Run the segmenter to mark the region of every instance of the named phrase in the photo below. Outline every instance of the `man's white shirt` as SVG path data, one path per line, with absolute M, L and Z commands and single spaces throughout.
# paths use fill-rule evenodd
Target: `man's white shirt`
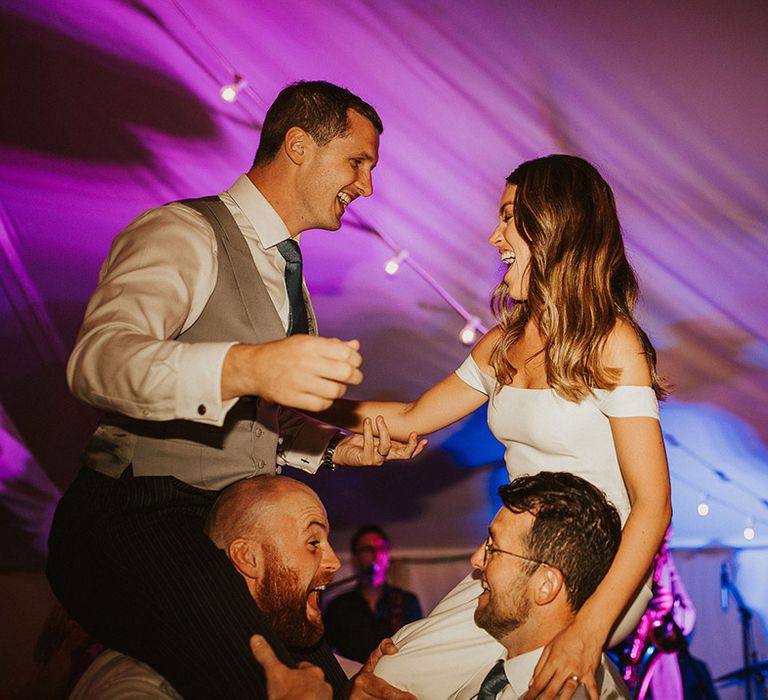
M 95 407 L 139 419 L 157 421 L 183 419 L 220 426 L 237 399 L 221 400 L 221 374 L 225 356 L 235 342 L 184 343 L 172 340 L 198 320 L 216 284 L 218 272 L 216 239 L 212 229 L 202 215 L 176 202 L 142 214 L 115 238 L 100 272 L 98 286 L 90 300 L 66 373 L 73 394 Z M 285 329 L 289 321 L 289 303 L 284 280 L 285 262 L 275 245 L 290 236 L 284 222 L 245 174 L 219 195 L 242 231 L 256 266 Z M 281 435 L 284 439 L 278 463 L 316 472 L 324 450 L 335 429 L 302 430 L 303 422 L 298 419 L 281 422 Z M 207 408 L 202 416 L 198 410 L 201 404 Z

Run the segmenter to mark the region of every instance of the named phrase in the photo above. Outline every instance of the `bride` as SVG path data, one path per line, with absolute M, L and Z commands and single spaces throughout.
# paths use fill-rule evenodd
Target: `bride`
M 603 648 L 610 639 L 618 640 L 636 626 L 650 596 L 647 575 L 671 518 L 668 469 L 658 417 L 658 400 L 665 392 L 655 371 L 655 350 L 632 314 L 638 286 L 625 254 L 613 193 L 598 171 L 582 158 L 554 154 L 522 163 L 508 176 L 499 207 L 498 222 L 489 240 L 508 268 L 491 301 L 498 324 L 480 340 L 463 365 L 413 402 L 338 401 L 322 418 L 353 431 L 382 434 L 381 450 L 386 452 L 387 427 L 392 438 L 405 441 L 449 425 L 488 402 L 488 423 L 495 437 L 503 443 L 509 477 L 542 471 L 569 471 L 599 486 L 619 510 L 623 526 L 622 542 L 610 571 L 567 628 L 547 645 L 534 672 L 529 697 L 569 699 L 577 687 L 572 678 L 577 675 L 592 700 L 599 698 L 594 676 Z M 468 577 L 425 619 L 405 627 L 395 639 L 400 651 L 379 661 L 376 674 L 423 699 L 451 697 L 482 665 L 489 665 L 501 654 L 499 644 L 474 624 L 473 615 L 481 583 Z

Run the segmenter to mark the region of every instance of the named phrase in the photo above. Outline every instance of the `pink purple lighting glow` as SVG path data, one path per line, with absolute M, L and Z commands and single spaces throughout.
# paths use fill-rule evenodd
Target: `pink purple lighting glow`
M 765 127 L 768 4 L 742 3 L 738 12 L 714 3 L 514 2 L 446 2 L 228 3 L 183 0 L 184 8 L 243 78 L 234 103 L 223 102 L 220 92 L 234 77 L 171 4 L 157 0 L 83 0 L 77 3 L 6 0 L 0 10 L 4 105 L 0 113 L 0 200 L 9 246 L 0 248 L 2 363 L 2 405 L 16 431 L 0 433 L 0 505 L 16 519 L 5 540 L 25 532 L 35 557 L 42 551 L 52 502 L 77 469 L 77 456 L 93 419 L 67 396 L 62 366 L 111 238 L 142 210 L 177 198 L 207 194 L 227 188 L 251 163 L 265 107 L 283 85 L 301 78 L 321 78 L 344 84 L 377 107 L 385 124 L 373 198 L 352 204 L 356 217 L 386 234 L 486 326 L 492 325 L 487 302 L 498 275 L 496 252 L 487 243 L 505 177 L 520 160 L 552 152 L 574 152 L 595 162 L 615 189 L 630 256 L 642 282 L 641 320 L 658 348 L 660 369 L 677 387 L 663 414 L 665 431 L 686 449 L 668 443 L 674 490 L 675 546 L 765 547 L 768 543 L 768 506 L 712 475 L 711 464 L 753 494 L 768 495 L 768 300 L 764 283 L 768 263 L 768 145 Z M 464 323 L 406 263 L 392 277 L 381 272 L 394 253 L 377 238 L 347 224 L 339 233 L 308 233 L 302 240 L 308 280 L 323 335 L 361 338 L 367 379 L 356 395 L 411 398 L 453 370 L 468 351 L 458 340 Z M 384 523 L 395 541 L 432 546 L 435 531 L 451 546 L 475 546 L 496 503 L 493 494 L 500 451 L 479 414 L 436 436 L 417 468 L 409 466 L 315 482 L 339 532 L 373 519 Z M 696 510 L 708 493 L 718 495 L 705 519 Z M 753 518 L 754 539 L 745 541 L 746 518 Z

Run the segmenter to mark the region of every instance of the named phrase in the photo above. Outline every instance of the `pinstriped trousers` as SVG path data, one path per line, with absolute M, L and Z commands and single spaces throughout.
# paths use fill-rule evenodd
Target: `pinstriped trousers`
M 204 520 L 218 493 L 199 489 L 171 477 L 133 477 L 129 470 L 118 480 L 84 468 L 64 495 L 56 511 L 50 536 L 47 574 L 53 590 L 68 613 L 105 645 L 140 659 L 160 672 L 186 699 L 267 698 L 263 671 L 250 654 L 249 637 L 258 632 L 266 637 L 281 660 L 291 667 L 303 659 L 322 667 L 337 699 L 345 696 L 346 678 L 325 641 L 308 650 L 288 650 L 278 639 L 252 599 L 243 580 L 223 551 L 217 548 L 203 532 Z

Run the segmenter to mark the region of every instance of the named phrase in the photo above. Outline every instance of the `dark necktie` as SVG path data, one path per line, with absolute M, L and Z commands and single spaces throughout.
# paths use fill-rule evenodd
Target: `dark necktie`
M 477 698 L 477 700 L 494 700 L 496 697 L 509 683 L 504 670 L 504 660 L 499 660 L 489 672 L 486 676 L 481 685 Z
M 276 247 L 286 262 L 285 275 L 286 288 L 289 302 L 290 317 L 287 335 L 309 332 L 308 317 L 303 295 L 302 280 L 302 257 L 298 243 L 292 237 L 278 243 Z

